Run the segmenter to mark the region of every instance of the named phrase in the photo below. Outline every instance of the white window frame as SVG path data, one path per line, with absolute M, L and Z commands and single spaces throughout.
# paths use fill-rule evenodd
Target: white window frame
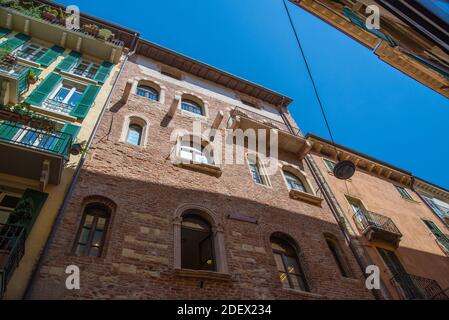
M 35 46 L 36 48 L 31 55 L 31 56 L 35 56 L 36 54 L 37 53 L 43 51 L 42 55 L 41 56 L 47 52 L 48 50 L 48 48 L 31 41 L 31 42 L 26 43 L 17 49 L 17 53 L 24 51 L 26 49 L 32 47 L 30 46 Z M 38 59 L 31 59 L 28 57 L 19 57 L 21 58 L 30 61 L 35 61 Z
M 100 64 L 91 60 L 85 59 L 86 58 L 81 58 L 77 64 L 72 68 L 70 72 L 75 75 L 78 76 L 93 80 L 93 79 L 100 68 L 101 66 Z M 87 66 L 82 74 L 75 74 L 74 71 L 80 67 L 84 62 Z M 94 75 L 92 72 L 93 76 L 94 77 L 88 77 L 88 74 L 91 74 L 90 70 L 95 67 L 97 70 L 97 71 Z
M 266 173 L 265 168 L 258 155 L 254 153 L 247 153 L 246 155 L 246 159 L 249 172 L 253 183 L 257 185 L 271 188 L 271 183 L 269 178 L 267 174 Z M 254 164 L 257 166 L 262 183 L 258 183 L 258 182 L 254 180 L 253 173 L 251 169 L 251 164 L 253 164 L 252 160 L 250 160 L 250 156 L 254 156 L 255 158 L 255 162 Z
M 195 144 L 193 140 L 193 146 L 189 145 L 192 144 L 192 140 L 182 140 L 181 138 L 179 149 L 179 154 L 180 158 L 184 160 L 191 161 L 195 164 L 208 164 L 213 165 L 213 159 L 210 159 L 204 151 L 205 147 L 199 144 Z M 187 144 L 188 142 L 189 146 L 183 144 Z

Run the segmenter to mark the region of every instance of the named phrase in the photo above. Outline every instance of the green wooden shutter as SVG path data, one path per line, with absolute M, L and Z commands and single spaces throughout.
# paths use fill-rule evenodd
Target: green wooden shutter
M 0 48 L 4 48 L 7 47 L 13 50 L 14 50 L 21 46 L 25 43 L 30 40 L 30 37 L 26 35 L 20 33 L 18 34 L 17 34 L 0 44 Z
M 53 47 L 48 49 L 41 57 L 35 61 L 43 66 L 47 67 L 57 59 L 65 50 L 64 48 L 57 46 L 53 46 Z
M 449 253 L 449 239 L 437 226 L 433 221 L 427 220 L 423 220 L 426 225 L 433 234 L 437 239 L 440 243 L 440 244 L 444 246 Z
M 78 104 L 69 114 L 80 119 L 84 119 L 87 115 L 90 109 L 94 103 L 97 96 L 101 88 L 98 86 L 92 85 L 88 85 L 83 94 Z
M 11 32 L 11 30 L 4 28 L 0 28 L 0 38 L 2 38 L 7 35 Z
M 27 189 L 24 193 L 21 200 L 17 206 L 15 211 L 10 217 L 7 224 L 12 224 L 23 227 L 26 232 L 27 237 L 31 231 L 34 224 L 48 197 L 48 194 L 33 190 Z M 19 221 L 15 221 L 17 218 L 17 216 L 23 217 Z M 25 211 L 28 213 L 20 215 L 20 213 Z M 27 208 L 27 210 L 23 210 L 23 208 Z M 16 215 L 15 213 L 19 213 Z
M 101 66 L 98 71 L 94 78 L 94 80 L 95 80 L 102 84 L 106 81 L 111 71 L 114 66 L 112 63 L 105 61 Z
M 70 71 L 78 62 L 81 58 L 81 54 L 77 52 L 73 51 L 72 51 L 62 60 L 56 68 L 57 70 L 66 71 Z
M 12 141 L 14 137 L 17 133 L 22 127 L 23 126 L 19 124 L 14 122 L 8 121 L 4 121 L 0 126 L 0 140 L 6 141 L 8 142 Z
M 54 89 L 62 80 L 64 76 L 54 73 L 52 73 L 33 91 L 24 102 L 31 105 L 40 107 L 45 100 Z
M 81 128 L 81 127 L 76 125 L 70 124 L 65 124 L 63 128 L 60 132 L 64 134 L 58 134 L 59 138 L 55 140 L 53 144 L 50 148 L 52 151 L 61 155 L 67 155 L 68 157 L 68 152 L 71 145 L 72 144 L 76 141 L 77 136 Z

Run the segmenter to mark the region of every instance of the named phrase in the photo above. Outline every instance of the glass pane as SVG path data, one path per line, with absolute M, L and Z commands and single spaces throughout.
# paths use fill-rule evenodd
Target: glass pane
M 91 215 L 87 215 L 85 219 L 84 227 L 89 228 L 91 228 L 94 218 L 95 217 Z
M 92 241 L 92 246 L 95 247 L 101 247 L 102 243 L 103 235 L 103 231 L 99 230 L 101 231 L 96 230 L 98 231 L 95 231 Z
M 94 257 L 100 257 L 100 249 L 97 247 L 91 247 L 89 254 L 89 256 Z
M 106 223 L 106 219 L 104 218 L 99 218 L 97 224 L 96 229 L 99 230 L 104 230 L 104 228 Z
M 68 104 L 72 106 L 76 106 L 79 102 L 80 101 L 82 96 L 82 92 L 77 91 L 76 90 L 70 98 L 68 102 Z
M 129 127 L 128 137 L 127 142 L 133 145 L 140 145 L 141 140 L 142 128 L 138 126 L 133 125 Z
M 278 254 L 274 254 L 275 259 L 278 271 L 286 272 L 284 271 L 286 271 L 282 260 L 282 256 Z
M 83 255 L 85 252 L 86 246 L 81 244 L 82 245 L 78 245 L 75 252 L 78 255 Z
M 301 277 L 294 275 L 289 275 L 290 279 L 292 283 L 293 289 L 300 290 L 305 290 L 304 285 L 302 280 Z
M 80 244 L 87 244 L 88 239 L 89 237 L 90 229 L 86 228 L 83 228 L 80 235 L 78 242 Z
M 289 283 L 288 278 L 286 273 L 280 272 L 279 274 L 281 283 L 284 288 L 291 288 L 290 284 Z
M 58 92 L 53 99 L 54 100 L 59 102 L 63 102 L 65 100 L 69 93 L 71 89 L 70 89 L 66 87 L 62 87 Z
M 285 256 L 285 263 L 287 267 L 288 272 L 291 273 L 300 274 L 301 272 L 296 258 Z

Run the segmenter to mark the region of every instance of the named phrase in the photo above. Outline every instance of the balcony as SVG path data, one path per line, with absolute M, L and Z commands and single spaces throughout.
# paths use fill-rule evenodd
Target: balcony
M 397 291 L 401 299 L 410 300 L 448 300 L 448 296 L 443 292 L 443 290 L 437 281 L 430 279 L 405 273 L 395 275 L 391 280 L 391 282 Z
M 11 63 L 4 60 L 0 62 L 0 104 L 6 105 L 9 104 L 17 104 L 19 101 L 20 95 L 28 89 L 28 77 L 30 68 L 26 66 L 15 63 Z
M 25 247 L 25 233 L 22 227 L 19 227 L 10 225 L 0 224 L 0 300 L 2 300 L 2 296 L 6 289 L 6 285 L 7 285 L 20 261 L 24 255 Z
M 359 229 L 369 241 L 381 241 L 386 242 L 392 244 L 397 248 L 402 237 L 402 234 L 399 230 L 395 224 L 390 218 L 377 213 L 371 212 L 364 210 L 359 210 L 354 216 L 354 220 L 356 224 Z
M 301 159 L 310 151 L 311 147 L 302 134 L 299 128 L 291 126 L 284 122 L 272 119 L 260 113 L 237 107 L 230 113 L 230 120 L 228 123 L 228 128 L 245 130 L 250 129 L 255 129 L 257 135 L 257 130 L 262 129 L 269 130 L 274 129 L 278 131 L 279 144 L 279 148 L 285 151 L 298 154 Z M 267 141 L 269 136 L 267 133 Z
M 118 63 L 123 51 L 124 46 L 124 42 L 116 39 L 113 33 L 107 27 L 82 15 L 80 29 L 68 28 L 65 20 L 57 16 L 47 15 L 38 8 L 42 4 L 49 5 L 38 1 L 34 1 L 34 8 L 28 8 L 20 6 L 15 7 L 11 7 L 4 5 L 0 7 L 0 27 L 2 27 L 13 30 L 38 38 L 47 42 L 57 44 L 68 49 L 79 51 L 82 49 L 82 53 L 96 57 L 100 59 L 114 63 Z M 108 29 L 108 38 L 100 38 L 100 36 L 92 34 L 86 31 L 83 26 L 95 23 L 100 28 Z M 114 32 L 118 31 L 113 29 Z
M 68 159 L 72 141 L 72 135 L 61 132 L 51 132 L 30 128 L 14 122 L 5 121 L 0 126 L 0 154 L 4 155 L 3 159 L 0 163 L 0 172 L 25 178 L 40 181 L 42 191 L 48 183 L 55 185 L 59 185 L 61 178 L 63 169 Z

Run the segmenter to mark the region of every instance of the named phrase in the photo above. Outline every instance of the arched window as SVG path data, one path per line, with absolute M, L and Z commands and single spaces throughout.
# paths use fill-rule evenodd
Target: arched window
M 213 153 L 212 149 L 209 144 L 207 144 L 198 137 L 198 140 L 191 136 L 187 136 L 182 138 L 180 145 L 180 157 L 185 160 L 192 161 L 190 162 L 196 163 L 213 164 Z
M 193 213 L 188 213 L 182 216 L 181 231 L 181 267 L 184 269 L 199 270 L 216 271 L 216 265 L 214 252 L 213 235 L 212 229 L 209 223 L 200 216 Z
M 139 125 L 135 124 L 130 124 L 129 127 L 127 137 L 127 143 L 138 146 L 141 145 L 142 139 L 143 128 Z
M 248 154 L 247 156 L 248 164 L 253 180 L 256 184 L 268 186 L 270 186 L 270 183 L 268 177 L 265 173 L 263 165 L 260 160 L 258 156 L 255 154 Z
M 201 106 L 197 103 L 191 100 L 185 99 L 183 99 L 181 103 L 181 109 L 188 112 L 199 115 L 204 116 L 204 111 L 202 106 Z
M 290 190 L 294 190 L 302 192 L 307 192 L 305 187 L 302 181 L 295 175 L 289 172 L 284 170 L 283 172 L 288 186 Z
M 85 208 L 78 233 L 74 249 L 75 255 L 83 256 L 100 257 L 103 252 L 105 241 L 111 213 L 111 209 L 102 204 L 90 204 Z
M 148 86 L 140 85 L 137 88 L 137 95 L 144 97 L 145 97 L 151 100 L 158 101 L 159 99 L 159 92 L 155 89 Z
M 341 249 L 337 239 L 332 235 L 325 235 L 325 239 L 327 244 L 338 267 L 342 276 L 348 278 L 352 275 L 351 274 L 349 267 Z
M 277 267 L 282 285 L 284 288 L 288 288 L 305 291 L 310 291 L 303 271 L 299 261 L 297 253 L 294 247 L 290 242 L 281 237 L 275 236 L 271 236 L 271 244 Z

